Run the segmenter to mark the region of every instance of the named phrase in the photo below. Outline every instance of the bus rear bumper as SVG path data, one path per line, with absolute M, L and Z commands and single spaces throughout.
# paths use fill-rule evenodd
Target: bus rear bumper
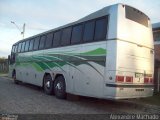
M 121 85 L 107 84 L 104 89 L 104 94 L 105 98 L 110 99 L 122 99 L 137 98 L 149 97 L 153 95 L 154 89 L 153 85 Z

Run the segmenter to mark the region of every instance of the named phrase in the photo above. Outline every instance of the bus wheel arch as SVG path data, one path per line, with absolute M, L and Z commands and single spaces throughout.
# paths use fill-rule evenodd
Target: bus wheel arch
M 54 83 L 54 92 L 56 97 L 60 99 L 65 99 L 67 94 L 66 91 L 66 83 L 65 78 L 62 74 L 58 74 L 55 76 Z

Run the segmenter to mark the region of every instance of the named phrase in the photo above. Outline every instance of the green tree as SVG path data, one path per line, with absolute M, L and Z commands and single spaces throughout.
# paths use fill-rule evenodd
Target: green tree
M 0 57 L 0 62 L 3 62 L 7 59 L 5 57 Z

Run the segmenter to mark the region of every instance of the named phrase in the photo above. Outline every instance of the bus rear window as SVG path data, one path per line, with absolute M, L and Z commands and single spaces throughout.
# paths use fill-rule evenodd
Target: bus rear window
M 125 6 L 125 8 L 126 18 L 127 18 L 138 23 L 143 25 L 147 27 L 148 27 L 148 18 L 145 14 L 134 8 L 127 6 Z

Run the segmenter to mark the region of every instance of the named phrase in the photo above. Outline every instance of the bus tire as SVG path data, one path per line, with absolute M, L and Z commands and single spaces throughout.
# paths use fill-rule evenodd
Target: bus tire
M 54 92 L 56 97 L 60 99 L 65 99 L 67 94 L 66 93 L 66 86 L 65 81 L 63 76 L 59 76 L 55 79 L 54 86 Z
M 16 78 L 16 71 L 13 71 L 12 77 L 14 81 L 15 84 L 19 84 L 19 82 Z
M 51 75 L 45 75 L 44 78 L 44 83 L 43 88 L 44 86 L 44 91 L 46 94 L 51 95 L 54 93 L 54 88 L 52 79 Z

